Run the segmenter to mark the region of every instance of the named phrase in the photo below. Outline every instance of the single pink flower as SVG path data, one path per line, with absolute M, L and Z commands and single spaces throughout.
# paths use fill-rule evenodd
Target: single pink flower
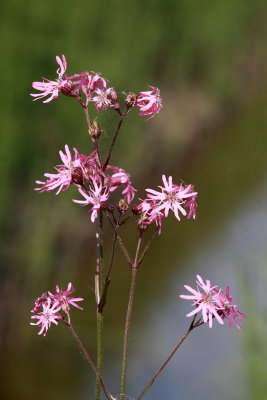
M 45 78 L 44 77 L 42 82 L 33 82 L 32 85 L 33 88 L 41 92 L 40 94 L 36 93 L 30 95 L 36 98 L 33 100 L 38 100 L 45 97 L 49 96 L 43 103 L 49 102 L 58 97 L 60 90 L 65 87 L 68 87 L 69 81 L 65 73 L 67 68 L 67 64 L 66 59 L 64 55 L 62 55 L 62 60 L 57 55 L 56 60 L 59 65 L 57 72 L 59 78 L 55 81 L 51 81 Z
M 180 221 L 179 211 L 185 216 L 187 214 L 185 210 L 182 206 L 186 204 L 186 199 L 197 195 L 197 192 L 193 192 L 191 189 L 193 186 L 189 185 L 185 187 L 173 184 L 171 175 L 167 180 L 165 175 L 162 175 L 164 186 L 158 186 L 162 191 L 158 191 L 151 189 L 145 189 L 148 193 L 147 198 L 155 201 L 155 206 L 151 214 L 155 213 L 156 214 L 162 211 L 167 218 L 170 209 L 173 211 L 176 218 Z
M 45 336 L 52 323 L 58 325 L 57 321 L 61 318 L 59 314 L 57 314 L 58 312 L 61 308 L 57 303 L 52 304 L 52 301 L 49 297 L 47 300 L 47 304 L 42 303 L 43 311 L 31 317 L 33 319 L 37 319 L 39 320 L 35 323 L 29 323 L 32 325 L 41 325 L 41 329 L 38 333 L 40 336 L 43 332 L 44 336 Z
M 213 291 L 215 294 L 215 300 L 222 311 L 221 312 L 222 319 L 226 318 L 227 320 L 228 326 L 231 327 L 231 318 L 239 330 L 240 329 L 242 329 L 239 323 L 236 319 L 238 317 L 239 321 L 243 322 L 242 317 L 246 317 L 247 316 L 238 310 L 236 305 L 232 305 L 231 302 L 232 302 L 232 298 L 229 294 L 229 286 L 227 286 L 225 296 L 224 295 L 223 290 L 218 290 L 214 287 Z
M 43 304 L 47 305 L 48 297 L 47 293 L 43 293 L 41 297 L 36 299 L 34 308 L 30 311 L 33 313 L 38 311 L 42 304 Z
M 194 220 L 196 217 L 196 209 L 197 205 L 196 200 L 196 196 L 192 196 L 184 205 L 184 208 L 189 208 L 189 212 L 187 216 L 187 217 L 189 220 L 192 216 Z
M 161 234 L 162 226 L 162 222 L 165 217 L 164 216 L 160 211 L 155 212 L 156 204 L 156 202 L 152 200 L 146 199 L 145 199 L 136 207 L 138 208 L 140 213 L 141 213 L 140 217 L 138 221 L 138 226 L 146 226 L 151 224 L 155 222 L 157 227 L 159 228 L 158 232 L 159 236 Z
M 86 200 L 77 200 L 73 199 L 73 202 L 84 205 L 89 205 L 89 204 L 93 205 L 93 206 L 90 211 L 92 211 L 91 217 L 91 221 L 94 222 L 97 216 L 97 210 L 99 210 L 108 199 L 109 197 L 109 192 L 107 187 L 102 185 L 101 181 L 99 179 L 98 183 L 95 178 L 91 177 L 91 179 L 93 186 L 93 188 L 91 185 L 87 193 L 85 190 L 81 188 L 78 189 L 80 193 L 85 199 Z
M 69 314 L 70 309 L 70 305 L 71 305 L 82 310 L 84 309 L 75 303 L 84 300 L 83 298 L 66 297 L 68 296 L 72 293 L 74 292 L 74 287 L 73 289 L 72 283 L 69 283 L 66 291 L 61 290 L 57 284 L 56 289 L 56 295 L 51 294 L 53 293 L 48 292 L 48 293 L 50 297 L 65 313 Z
M 131 176 L 122 169 L 115 167 L 108 166 L 109 169 L 112 169 L 116 172 L 111 176 L 110 181 L 110 192 L 111 192 L 117 189 L 120 185 L 124 185 L 124 189 L 122 192 L 123 195 L 128 204 L 130 204 L 134 198 L 135 196 L 136 189 L 131 185 L 130 177 Z
M 40 190 L 40 192 L 49 191 L 59 188 L 56 193 L 57 195 L 61 190 L 65 191 L 70 185 L 73 181 L 73 177 L 77 179 L 77 175 L 78 171 L 77 170 L 81 165 L 80 155 L 76 149 L 73 149 L 75 154 L 73 158 L 72 157 L 68 145 L 65 145 L 65 149 L 66 155 L 61 151 L 59 152 L 63 165 L 59 165 L 54 168 L 58 172 L 55 174 L 45 173 L 44 176 L 48 178 L 46 182 L 40 181 L 36 181 L 36 183 L 42 185 L 41 187 L 34 189 L 36 190 Z
M 160 96 L 160 93 L 159 89 L 152 86 L 149 87 L 153 90 L 149 91 L 141 92 L 140 93 L 137 97 L 136 102 L 136 106 L 140 108 L 140 112 L 139 114 L 140 116 L 145 115 L 151 115 L 151 117 L 147 119 L 147 121 L 154 117 L 159 112 L 162 107 L 162 100 Z
M 99 175 L 104 176 L 104 174 L 97 165 L 96 160 L 96 150 L 88 156 L 79 153 L 76 148 L 73 148 L 74 154 L 73 158 L 69 149 L 68 145 L 65 145 L 65 154 L 61 150 L 59 153 L 63 164 L 55 166 L 56 173 L 51 174 L 49 173 L 45 173 L 44 176 L 49 179 L 45 181 L 36 181 L 37 185 L 38 184 L 42 186 L 35 189 L 41 192 L 57 189 L 56 195 L 62 190 L 63 191 L 67 190 L 72 183 L 78 186 L 82 185 L 86 182 L 90 181 L 92 176 L 98 179 Z
M 104 90 L 104 92 L 107 88 L 107 81 L 97 73 L 91 71 L 90 75 L 87 71 L 85 73 L 78 75 L 76 75 L 69 77 L 69 79 L 78 78 L 77 85 L 75 89 L 74 88 L 74 92 L 82 91 L 86 98 L 87 105 L 92 99 L 93 95 L 96 90 Z
M 108 88 L 110 89 L 96 89 L 94 93 L 96 94 L 94 95 L 96 96 L 92 97 L 92 101 L 94 102 L 97 112 L 100 110 L 105 109 L 109 107 L 113 107 L 113 105 L 111 99 L 109 95 L 111 90 L 115 90 L 112 88 Z
M 205 284 L 201 277 L 197 274 L 197 290 L 194 289 L 187 285 L 184 285 L 185 289 L 186 289 L 192 294 L 188 295 L 180 295 L 181 298 L 189 300 L 193 300 L 193 306 L 195 306 L 194 310 L 185 316 L 190 317 L 201 311 L 204 324 L 209 320 L 209 327 L 212 327 L 213 318 L 215 317 L 220 324 L 223 324 L 223 320 L 219 314 L 219 312 L 221 309 L 218 305 L 215 300 L 215 296 L 213 290 L 217 287 L 212 287 L 208 279 Z M 202 291 L 198 290 L 201 289 Z

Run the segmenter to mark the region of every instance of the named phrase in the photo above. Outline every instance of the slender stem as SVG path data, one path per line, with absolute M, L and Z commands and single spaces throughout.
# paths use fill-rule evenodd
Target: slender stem
M 88 129 L 89 128 L 91 127 L 91 123 L 89 114 L 88 107 L 86 106 L 82 107 L 84 108 L 85 113 L 88 125 Z
M 141 242 L 142 238 L 142 234 L 140 234 L 139 240 L 138 240 L 134 264 L 132 268 L 131 286 L 130 290 L 128 306 L 126 319 L 125 326 L 124 342 L 123 349 L 122 374 L 121 381 L 121 400 L 125 400 L 126 371 L 127 367 L 128 347 L 129 339 L 130 328 L 133 303 L 135 287 L 136 282 L 137 266 L 137 261 L 140 249 Z
M 196 316 L 195 314 L 193 321 L 192 321 L 188 330 L 171 353 L 169 356 L 156 373 L 151 380 L 144 389 L 141 393 L 137 398 L 137 400 L 139 400 L 142 398 L 152 385 L 158 376 L 162 371 L 168 363 L 172 358 L 185 339 L 186 339 L 189 334 L 195 327 L 194 323 Z
M 81 102 L 82 105 L 84 109 L 88 126 L 89 130 L 90 130 L 92 124 L 91 123 L 88 108 L 88 102 L 85 104 Z M 96 138 L 95 140 L 92 140 L 93 142 L 94 147 L 96 151 L 96 155 L 97 161 L 99 165 L 100 169 L 101 167 L 101 159 L 98 146 L 98 142 Z
M 71 323 L 69 321 L 69 323 L 65 321 L 64 322 L 68 327 L 69 325 L 70 330 L 79 346 L 86 359 L 92 368 L 94 372 L 98 378 L 106 396 L 108 400 L 113 400 L 113 398 L 107 389 L 99 372 L 95 366 L 93 362 L 87 352 L 78 336 L 73 327 Z
M 107 211 L 105 211 L 105 214 L 111 225 L 114 231 L 117 235 L 117 238 L 120 245 L 122 251 L 128 262 L 131 267 L 133 266 L 133 263 L 124 243 L 120 236 L 118 232 L 118 228 L 115 226 L 110 217 Z
M 106 160 L 102 168 L 102 169 L 104 172 L 109 162 L 111 155 L 114 146 L 120 129 L 123 121 L 125 117 L 128 113 L 130 109 L 129 107 L 125 112 L 126 113 L 120 114 L 120 119 L 115 133 L 110 147 L 109 150 Z
M 104 282 L 100 301 L 98 305 L 98 310 L 103 313 L 103 309 L 106 303 L 107 293 L 110 282 L 111 271 L 112 269 L 114 259 L 116 243 L 117 241 L 117 233 L 114 233 L 112 249 L 111 257 L 109 266 L 107 274 Z
M 95 290 L 96 294 L 97 316 L 97 368 L 101 376 L 103 364 L 103 315 L 102 311 L 98 308 L 100 301 L 100 293 L 102 292 L 103 280 L 103 214 L 101 210 L 100 210 L 97 217 L 96 224 L 96 233 L 97 255 L 97 259 L 95 277 Z M 101 383 L 98 376 L 96 377 L 95 400 L 100 400 L 100 385 Z
M 140 257 L 137 264 L 138 264 L 138 266 L 140 265 L 149 248 L 151 243 L 155 237 L 155 236 L 158 231 L 158 226 L 155 231 L 153 233 L 147 244 Z
M 97 369 L 99 373 L 96 378 L 95 395 L 95 400 L 100 400 L 100 389 L 101 381 L 98 376 L 102 374 L 103 362 L 103 313 L 97 310 Z
M 96 304 L 98 305 L 100 301 L 100 220 L 99 222 L 100 217 L 99 212 L 96 219 L 96 260 L 95 279 L 95 292 Z

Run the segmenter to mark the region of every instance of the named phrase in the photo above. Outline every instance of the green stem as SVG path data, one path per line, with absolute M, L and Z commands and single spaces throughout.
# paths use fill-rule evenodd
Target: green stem
M 100 301 L 100 293 L 102 292 L 103 282 L 103 215 L 101 210 L 98 214 L 96 224 L 96 231 L 97 253 L 97 259 L 95 277 L 95 291 L 96 295 L 97 317 L 97 368 L 100 376 L 102 374 L 103 360 L 103 313 L 98 308 Z M 96 381 L 95 396 L 95 400 L 100 400 L 100 388 L 101 382 L 97 374 Z
M 130 328 L 133 303 L 135 289 L 137 269 L 137 262 L 141 243 L 142 237 L 141 233 L 140 235 L 137 246 L 134 265 L 133 264 L 132 268 L 131 287 L 130 290 L 128 306 L 126 319 L 125 326 L 124 340 L 123 351 L 122 372 L 121 383 L 121 400 L 125 400 L 125 394 L 126 376 L 127 366 L 128 348 Z

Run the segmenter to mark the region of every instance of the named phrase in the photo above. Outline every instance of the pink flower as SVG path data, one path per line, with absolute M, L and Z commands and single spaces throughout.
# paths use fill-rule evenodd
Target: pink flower
M 54 302 L 56 304 L 66 313 L 69 314 L 70 309 L 70 305 L 71 305 L 82 310 L 84 309 L 75 303 L 84 300 L 83 298 L 66 297 L 70 294 L 74 292 L 74 287 L 73 289 L 72 283 L 69 283 L 66 291 L 61 290 L 57 284 L 56 289 L 57 294 L 55 295 L 49 292 L 48 293 L 50 297 Z
M 67 64 L 66 59 L 64 55 L 62 55 L 62 60 L 57 55 L 56 60 L 59 65 L 57 72 L 59 78 L 55 81 L 51 81 L 45 78 L 44 77 L 42 82 L 32 82 L 32 87 L 42 93 L 32 94 L 30 95 L 36 98 L 33 100 L 38 100 L 45 97 L 49 96 L 43 103 L 49 102 L 58 97 L 59 93 L 61 89 L 68 86 L 69 80 L 65 73 L 67 68 Z
M 144 230 L 147 226 L 155 222 L 158 228 L 159 228 L 158 233 L 160 236 L 162 227 L 162 222 L 164 218 L 164 216 L 161 211 L 157 212 L 154 212 L 155 206 L 156 206 L 156 202 L 152 200 L 146 199 L 145 199 L 136 207 L 140 215 L 138 222 L 138 227 Z
M 180 295 L 181 298 L 186 299 L 193 300 L 193 306 L 197 307 L 185 316 L 190 317 L 201 311 L 204 323 L 206 323 L 209 319 L 209 327 L 212 328 L 213 317 L 215 317 L 220 324 L 223 324 L 223 320 L 218 313 L 218 308 L 214 298 L 213 289 L 216 287 L 212 287 L 208 279 L 205 284 L 202 279 L 198 274 L 197 277 L 197 290 L 194 289 L 187 285 L 183 285 L 192 295 Z M 202 288 L 202 292 L 198 291 Z
M 33 313 L 38 311 L 42 304 L 48 305 L 47 304 L 48 297 L 47 293 L 43 293 L 42 296 L 35 301 L 35 305 L 33 309 L 30 311 Z
M 35 323 L 29 323 L 32 325 L 41 325 L 41 329 L 38 333 L 40 336 L 43 332 L 44 336 L 45 336 L 52 323 L 58 325 L 57 321 L 61 318 L 59 314 L 57 314 L 58 312 L 61 308 L 57 303 L 52 304 L 52 301 L 49 297 L 47 300 L 47 304 L 42 303 L 43 311 L 40 313 L 31 317 L 33 319 L 37 319 L 39 320 Z
M 147 121 L 155 116 L 159 112 L 162 107 L 162 100 L 160 96 L 160 92 L 159 89 L 151 86 L 149 87 L 153 90 L 149 91 L 141 92 L 140 93 L 137 97 L 136 104 L 136 106 L 140 108 L 140 112 L 139 115 L 151 115 L 151 117 L 147 119 Z
M 113 106 L 112 103 L 111 99 L 109 95 L 111 90 L 113 90 L 113 88 L 108 88 L 110 89 L 96 89 L 95 91 L 95 95 L 92 99 L 96 107 L 97 112 L 102 109 L 105 109 Z
M 196 217 L 196 209 L 197 205 L 196 202 L 196 198 L 197 197 L 193 196 L 189 199 L 189 201 L 184 204 L 185 209 L 186 208 L 189 208 L 189 212 L 187 216 L 187 217 L 189 220 L 192 216 L 194 220 Z
M 95 178 L 91 177 L 91 180 L 93 184 L 89 189 L 87 193 L 86 193 L 84 189 L 80 188 L 78 189 L 80 193 L 85 199 L 86 200 L 77 200 L 73 199 L 73 202 L 75 202 L 79 204 L 86 205 L 92 204 L 93 206 L 91 209 L 92 212 L 91 217 L 91 221 L 94 222 L 97 216 L 97 210 L 99 210 L 108 199 L 109 197 L 109 193 L 107 187 L 103 186 L 100 180 L 99 180 L 98 184 Z
M 243 321 L 241 316 L 245 317 L 247 316 L 238 310 L 236 305 L 232 305 L 231 302 L 232 302 L 232 298 L 229 294 L 229 285 L 228 287 L 227 285 L 225 297 L 223 291 L 224 290 L 218 290 L 214 288 L 213 291 L 216 295 L 215 300 L 222 311 L 221 310 L 222 315 L 222 319 L 227 318 L 227 322 L 229 327 L 231 327 L 231 318 L 239 330 L 242 329 L 239 323 L 236 319 L 237 317 L 242 323 Z
M 126 186 L 122 192 L 123 195 L 128 204 L 130 204 L 134 198 L 135 196 L 136 189 L 131 185 L 130 177 L 131 176 L 122 169 L 115 167 L 108 166 L 108 168 L 112 169 L 117 172 L 115 172 L 111 177 L 110 182 L 110 192 L 116 190 L 118 186 L 122 185 Z
M 87 101 L 87 105 L 92 99 L 93 93 L 97 90 L 106 90 L 107 86 L 107 83 L 105 79 L 100 76 L 101 75 L 92 71 L 90 75 L 87 71 L 84 73 L 79 75 L 75 75 L 68 78 L 70 79 L 74 78 L 78 78 L 80 79 L 76 82 L 78 86 L 73 90 L 76 92 L 81 90 L 85 96 Z
M 229 294 L 229 285 L 226 289 L 226 295 L 224 296 L 222 289 L 218 290 L 216 286 L 211 286 L 210 281 L 207 279 L 205 284 L 203 280 L 198 274 L 197 277 L 197 291 L 189 286 L 185 285 L 183 286 L 192 294 L 188 295 L 180 295 L 180 297 L 184 299 L 193 300 L 193 304 L 196 308 L 186 316 L 190 317 L 202 311 L 203 322 L 206 323 L 209 319 L 209 327 L 212 328 L 212 321 L 214 316 L 220 324 L 223 324 L 223 319 L 227 318 L 228 326 L 231 327 L 231 318 L 239 329 L 242 329 L 236 319 L 237 317 L 241 322 L 242 320 L 241 316 L 245 317 L 245 315 L 238 310 L 235 305 L 231 304 L 232 299 Z
M 73 181 L 73 176 L 77 178 L 77 173 L 76 169 L 80 167 L 81 163 L 80 158 L 81 157 L 78 152 L 75 148 L 73 149 L 75 154 L 73 160 L 68 146 L 69 145 L 65 145 L 65 149 L 66 155 L 61 151 L 59 152 L 63 165 L 56 166 L 55 168 L 58 173 L 54 174 L 46 173 L 43 175 L 49 179 L 45 182 L 41 181 L 36 181 L 36 183 L 42 185 L 40 188 L 36 188 L 35 190 L 40 190 L 40 192 L 49 191 L 59 188 L 56 193 L 57 195 L 61 190 L 65 191 L 70 185 Z
M 185 199 L 192 197 L 197 195 L 197 192 L 193 192 L 191 184 L 184 188 L 181 184 L 180 186 L 172 184 L 172 177 L 170 176 L 167 182 L 166 176 L 162 175 L 164 186 L 158 186 L 161 188 L 161 192 L 150 189 L 145 189 L 148 193 L 147 197 L 155 202 L 155 206 L 151 213 L 151 214 L 163 211 L 166 218 L 168 216 L 169 210 L 173 211 L 176 218 L 180 221 L 179 210 L 184 216 L 187 214 L 184 208 L 181 206 L 185 204 Z
M 49 179 L 45 181 L 36 181 L 36 183 L 42 185 L 41 187 L 34 189 L 36 190 L 40 190 L 40 192 L 49 191 L 56 189 L 58 189 L 56 193 L 57 195 L 61 190 L 65 191 L 73 183 L 78 186 L 82 185 L 86 182 L 90 181 L 91 177 L 97 177 L 102 174 L 104 176 L 103 172 L 99 169 L 96 163 L 95 158 L 96 152 L 94 151 L 90 156 L 85 156 L 79 153 L 76 148 L 73 148 L 74 156 L 71 155 L 68 145 L 65 145 L 65 149 L 66 155 L 61 151 L 59 152 L 63 165 L 59 165 L 55 167 L 56 172 L 55 174 L 45 173 L 44 176 Z

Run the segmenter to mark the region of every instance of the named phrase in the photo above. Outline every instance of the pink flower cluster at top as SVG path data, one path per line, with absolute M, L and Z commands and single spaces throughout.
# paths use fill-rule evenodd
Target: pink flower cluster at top
M 196 200 L 197 192 L 195 192 L 192 185 L 178 185 L 174 184 L 171 175 L 168 179 L 163 174 L 162 178 L 164 186 L 159 186 L 160 192 L 153 189 L 146 189 L 147 194 L 147 198 L 143 200 L 137 207 L 137 212 L 140 214 L 139 225 L 145 227 L 151 223 L 155 222 L 159 228 L 159 235 L 161 232 L 162 220 L 167 217 L 171 209 L 176 217 L 180 222 L 180 213 L 184 216 L 195 219 L 196 215 Z M 187 214 L 186 208 L 189 208 L 189 213 Z
M 38 333 L 39 335 L 43 334 L 45 336 L 52 323 L 58 325 L 58 320 L 64 318 L 58 313 L 62 310 L 68 315 L 68 319 L 70 322 L 70 305 L 71 305 L 82 310 L 84 309 L 75 303 L 84 300 L 81 298 L 66 297 L 74 292 L 73 285 L 69 283 L 66 291 L 64 291 L 57 286 L 56 287 L 56 294 L 54 295 L 50 292 L 45 293 L 39 298 L 35 302 L 35 306 L 31 312 L 36 313 L 42 306 L 42 311 L 31 317 L 33 319 L 37 319 L 37 323 L 31 323 L 31 325 L 40 325 L 41 329 Z
M 65 145 L 65 154 L 61 150 L 59 153 L 63 164 L 55 166 L 56 173 L 45 173 L 46 181 L 35 181 L 41 186 L 35 189 L 41 192 L 57 189 L 56 195 L 61 191 L 64 191 L 72 184 L 78 187 L 78 191 L 84 198 L 84 200 L 72 200 L 77 203 L 84 205 L 91 205 L 91 221 L 94 222 L 97 215 L 97 210 L 105 208 L 111 193 L 119 187 L 122 187 L 122 194 L 126 202 L 130 204 L 134 198 L 136 189 L 131 185 L 130 176 L 124 170 L 114 166 L 108 165 L 104 173 L 98 166 L 95 151 L 88 156 L 81 154 L 74 148 L 74 156 L 72 156 L 68 145 Z
M 98 73 L 85 71 L 84 73 L 67 76 L 66 72 L 67 68 L 66 56 L 62 55 L 62 60 L 57 55 L 56 60 L 59 66 L 57 70 L 58 78 L 54 81 L 43 78 L 43 82 L 33 82 L 32 87 L 40 92 L 31 94 L 35 99 L 33 100 L 46 99 L 42 102 L 47 103 L 58 97 L 60 92 L 67 96 L 76 98 L 80 101 L 83 94 L 86 100 L 84 105 L 87 106 L 92 101 L 95 105 L 97 111 L 108 108 L 114 108 L 115 110 L 119 110 L 120 106 L 118 102 L 118 96 L 114 89 L 107 87 L 107 80 L 102 77 Z M 140 115 L 149 115 L 150 119 L 158 113 L 162 107 L 162 100 L 160 97 L 159 89 L 149 86 L 152 90 L 138 93 L 135 100 L 130 106 L 137 106 L 140 110 Z
M 219 324 L 223 324 L 226 317 L 228 325 L 231 328 L 231 319 L 238 328 L 238 329 L 242 329 L 240 325 L 240 321 L 243 322 L 242 318 L 246 315 L 238 310 L 236 305 L 231 304 L 232 298 L 229 294 L 229 285 L 226 289 L 225 295 L 222 289 L 218 290 L 216 286 L 212 286 L 208 279 L 205 284 L 203 280 L 198 274 L 197 276 L 197 290 L 194 289 L 187 285 L 183 286 L 192 294 L 188 295 L 180 295 L 181 298 L 191 300 L 193 301 L 194 310 L 187 314 L 187 318 L 193 316 L 199 312 L 203 313 L 202 314 L 203 321 L 205 324 L 209 320 L 209 326 L 211 329 L 213 321 L 215 317 Z

